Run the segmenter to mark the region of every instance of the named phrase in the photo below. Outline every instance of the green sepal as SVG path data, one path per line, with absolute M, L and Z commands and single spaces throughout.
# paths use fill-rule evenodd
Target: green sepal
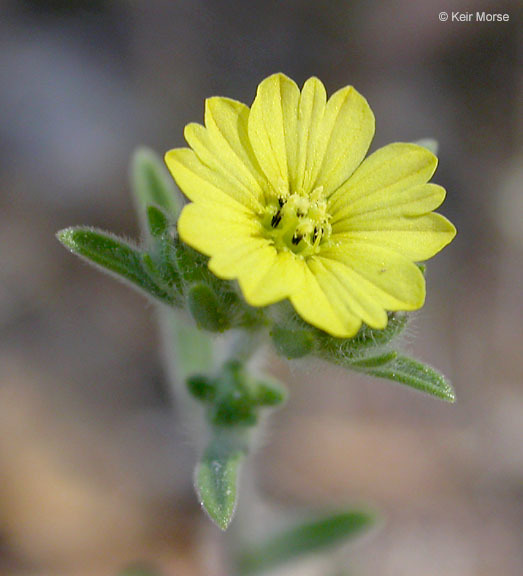
M 258 380 L 255 382 L 254 399 L 257 405 L 261 407 L 271 407 L 278 406 L 286 402 L 287 398 L 287 392 L 283 384 L 273 378 L 270 379 L 266 377 L 262 380 Z
M 183 200 L 167 170 L 161 158 L 153 151 L 147 148 L 140 148 L 135 151 L 132 161 L 130 178 L 132 191 L 143 231 L 148 229 L 146 212 L 147 206 L 156 205 L 165 211 L 172 222 L 176 222 L 183 204 Z
M 407 325 L 408 317 L 407 313 L 400 313 L 398 312 L 389 314 L 387 326 L 383 330 L 374 329 L 364 325 L 356 335 L 352 338 L 342 339 L 333 337 L 323 332 L 318 331 L 316 354 L 324 359 L 337 364 L 350 366 L 353 361 L 362 359 L 370 355 L 375 356 L 377 351 L 379 352 L 395 338 L 401 334 Z
M 387 326 L 380 330 L 363 325 L 357 334 L 351 338 L 337 338 L 308 324 L 300 317 L 296 313 L 289 302 L 283 302 L 271 307 L 270 314 L 274 323 L 270 333 L 277 352 L 286 358 L 297 358 L 310 354 L 317 356 L 329 362 L 349 367 L 354 360 L 361 360 L 369 356 L 381 355 L 388 344 L 395 338 L 400 335 L 407 325 L 408 317 L 407 313 L 401 312 L 389 312 Z
M 381 366 L 365 368 L 363 371 L 371 375 L 381 378 L 385 378 L 411 387 L 451 403 L 455 402 L 455 393 L 453 388 L 444 375 L 433 368 L 418 361 L 402 355 L 398 355 L 392 361 Z
M 256 399 L 253 395 L 251 380 L 250 376 L 242 363 L 237 361 L 230 361 L 225 364 L 219 377 L 215 380 L 216 394 L 215 400 L 210 409 L 210 420 L 216 426 L 231 427 L 246 426 L 254 426 L 257 422 L 257 407 Z
M 179 238 L 175 238 L 175 255 L 177 268 L 183 280 L 186 285 L 206 285 L 215 296 L 220 315 L 227 318 L 227 324 L 223 329 L 236 328 L 255 329 L 268 323 L 264 309 L 250 306 L 240 297 L 237 290 L 232 282 L 218 278 L 208 269 L 208 258 L 182 242 Z M 211 321 L 209 329 L 204 325 L 208 315 L 204 312 L 201 323 L 201 327 L 209 330 L 216 331 Z M 222 329 L 219 325 L 218 332 Z
M 214 291 L 207 284 L 194 284 L 189 289 L 187 295 L 187 303 L 190 311 L 198 326 L 206 330 L 213 332 L 222 332 L 230 327 L 227 309 L 222 305 Z
M 216 385 L 212 378 L 202 375 L 193 375 L 187 379 L 187 387 L 190 393 L 194 398 L 203 402 L 213 402 L 216 396 Z
M 289 359 L 294 359 L 303 357 L 311 353 L 315 347 L 315 339 L 314 334 L 310 329 L 304 328 L 286 328 L 275 324 L 270 332 L 276 351 L 281 355 Z
M 154 282 L 144 265 L 142 254 L 139 249 L 125 241 L 113 235 L 93 228 L 83 227 L 71 227 L 58 232 L 57 237 L 60 242 L 73 253 L 83 258 L 90 263 L 97 266 L 122 280 L 130 282 L 134 287 L 159 300 L 170 305 L 174 304 L 176 299 L 174 295 L 168 292 Z
M 322 516 L 295 526 L 267 539 L 249 548 L 239 555 L 238 562 L 240 576 L 247 576 L 272 569 L 282 564 L 298 559 L 307 554 L 322 552 L 342 543 L 348 539 L 358 536 L 367 530 L 375 524 L 375 516 L 365 511 L 346 511 Z
M 201 374 L 193 374 L 187 380 L 187 387 L 193 397 L 207 405 L 208 417 L 209 422 L 215 427 L 230 428 L 252 427 L 258 423 L 258 413 L 261 408 L 277 406 L 285 402 L 287 396 L 285 387 L 278 381 L 270 377 L 256 378 L 250 375 L 243 363 L 238 360 L 230 360 L 225 363 L 217 376 L 212 377 Z
M 213 429 L 213 436 L 208 447 L 195 470 L 195 487 L 200 503 L 211 519 L 222 531 L 227 529 L 233 517 L 236 508 L 240 468 L 247 451 L 246 447 L 248 440 L 244 431 L 233 430 Z
M 153 282 L 167 293 L 171 294 L 173 299 L 171 303 L 174 307 L 180 307 L 183 303 L 179 278 L 173 268 L 164 266 L 162 262 L 158 262 L 148 253 L 143 253 L 141 256 L 143 267 Z
M 154 205 L 147 205 L 146 209 L 147 227 L 152 237 L 158 239 L 168 234 L 173 225 L 171 221 L 165 213 L 161 209 Z

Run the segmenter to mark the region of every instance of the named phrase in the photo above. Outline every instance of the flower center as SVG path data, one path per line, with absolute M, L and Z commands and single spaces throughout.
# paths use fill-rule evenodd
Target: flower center
M 306 256 L 317 253 L 322 242 L 329 238 L 331 233 L 330 216 L 327 212 L 327 203 L 323 195 L 323 187 L 315 188 L 309 195 L 293 193 L 285 197 L 281 196 L 276 200 L 268 204 L 263 218 L 263 223 L 270 237 L 274 242 L 276 249 L 281 250 L 289 250 L 297 254 Z

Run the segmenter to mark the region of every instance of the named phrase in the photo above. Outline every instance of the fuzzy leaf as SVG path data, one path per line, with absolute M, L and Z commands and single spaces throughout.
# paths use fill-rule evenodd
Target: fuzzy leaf
M 344 364 L 344 359 L 357 359 L 364 355 L 366 356 L 371 350 L 385 346 L 395 338 L 400 335 L 405 328 L 408 320 L 407 314 L 403 313 L 395 313 L 390 315 L 387 326 L 381 330 L 369 328 L 368 326 L 363 326 L 355 337 L 347 339 L 341 339 L 335 338 L 323 333 L 320 339 L 320 355 L 326 359 L 339 364 Z
M 198 400 L 205 402 L 211 402 L 214 400 L 216 393 L 216 386 L 212 378 L 202 375 L 196 375 L 191 376 L 187 380 L 187 387 L 191 395 Z
M 198 326 L 204 329 L 214 332 L 222 332 L 230 327 L 227 310 L 223 308 L 216 294 L 210 287 L 205 284 L 194 284 L 189 290 L 187 300 L 189 309 Z
M 349 511 L 330 514 L 304 523 L 271 537 L 241 554 L 239 560 L 239 571 L 241 576 L 247 576 L 276 567 L 281 564 L 301 557 L 306 554 L 323 551 L 361 534 L 375 523 L 374 517 L 367 512 L 359 511 Z
M 155 205 L 163 209 L 174 223 L 177 219 L 182 207 L 182 199 L 173 181 L 159 156 L 153 151 L 147 148 L 139 148 L 134 154 L 131 166 L 131 185 L 133 194 L 143 230 L 147 230 L 146 209 L 148 205 Z
M 148 205 L 146 208 L 146 214 L 149 231 L 154 238 L 161 238 L 167 234 L 168 234 L 170 226 L 172 225 L 166 214 L 159 208 L 153 205 Z
M 389 363 L 393 360 L 397 358 L 398 354 L 397 352 L 392 350 L 379 355 L 376 355 L 354 360 L 350 362 L 351 367 L 358 368 L 373 368 L 380 367 Z
M 143 256 L 146 269 L 157 284 L 169 292 L 173 292 L 175 296 L 177 306 L 181 306 L 183 297 L 184 289 L 183 283 L 178 268 L 176 254 L 177 244 L 174 234 L 174 226 L 170 221 L 167 215 L 160 209 L 152 205 L 146 207 L 146 217 L 149 234 L 149 242 L 147 243 L 148 253 Z
M 414 388 L 449 402 L 455 402 L 455 393 L 451 385 L 444 376 L 433 368 L 418 361 L 399 354 L 396 358 L 382 366 L 372 367 L 364 369 L 365 372 L 376 377 L 384 378 L 398 382 Z
M 169 304 L 174 304 L 174 297 L 158 286 L 146 271 L 143 264 L 141 251 L 116 236 L 91 228 L 78 227 L 65 229 L 57 233 L 57 237 L 63 245 L 72 252 L 104 270 L 113 274 L 118 278 L 128 281 L 135 287 L 163 302 Z
M 266 377 L 262 380 L 257 380 L 255 386 L 255 400 L 258 406 L 268 407 L 277 406 L 284 403 L 287 398 L 287 392 L 283 384 L 273 378 Z
M 213 440 L 196 469 L 195 478 L 196 490 L 202 506 L 212 520 L 223 530 L 227 529 L 233 517 L 236 508 L 238 487 L 238 478 L 241 464 L 245 455 L 244 450 L 237 446 L 236 443 L 222 442 L 218 437 Z
M 292 328 L 290 329 L 275 325 L 271 331 L 271 336 L 276 349 L 279 354 L 289 359 L 302 357 L 311 353 L 315 345 L 314 333 L 310 329 Z
M 257 399 L 253 393 L 253 384 L 252 379 L 242 362 L 233 360 L 225 363 L 219 376 L 215 379 L 216 391 L 215 401 L 210 408 L 210 420 L 217 427 L 224 427 L 238 430 L 238 427 L 247 427 L 254 426 L 257 422 L 257 414 L 258 408 Z M 232 431 L 232 439 L 237 432 Z

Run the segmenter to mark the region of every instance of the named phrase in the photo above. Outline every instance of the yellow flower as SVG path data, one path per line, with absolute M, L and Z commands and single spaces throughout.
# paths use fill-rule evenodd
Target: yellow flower
M 265 306 L 288 298 L 299 315 L 309 323 L 337 337 L 354 337 L 362 323 L 381 330 L 387 325 L 387 311 L 412 310 L 422 307 L 425 297 L 425 279 L 415 263 L 432 257 L 454 238 L 456 229 L 444 216 L 431 212 L 443 202 L 446 190 L 428 182 L 436 169 L 437 159 L 428 149 L 409 143 L 394 143 L 383 147 L 364 159 L 374 134 L 374 116 L 366 100 L 352 87 L 341 88 L 327 100 L 325 88 L 316 77 L 306 81 L 302 90 L 284 74 L 275 74 L 261 82 L 251 108 L 234 100 L 216 96 L 205 101 L 205 126 L 193 124 L 186 125 L 185 136 L 190 148 L 173 149 L 166 154 L 166 163 L 178 184 L 191 202 L 183 208 L 178 224 L 180 239 L 209 257 L 209 269 L 222 279 L 237 279 L 246 301 L 253 306 Z

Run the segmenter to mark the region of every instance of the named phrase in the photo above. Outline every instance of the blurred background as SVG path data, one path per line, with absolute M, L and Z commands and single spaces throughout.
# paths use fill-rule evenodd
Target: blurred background
M 222 94 L 251 104 L 259 80 L 281 70 L 301 84 L 312 74 L 321 78 L 330 93 L 350 83 L 366 96 L 378 120 L 373 149 L 390 142 L 435 137 L 440 143 L 440 166 L 434 180 L 449 190 L 442 211 L 460 231 L 453 244 L 428 264 L 428 301 L 413 321 L 404 348 L 448 374 L 457 390 L 458 403 L 451 406 L 385 381 L 361 378 L 328 366 L 297 367 L 275 362 L 275 371 L 290 384 L 291 402 L 271 419 L 270 432 L 255 460 L 262 495 L 278 510 L 319 509 L 340 504 L 370 503 L 386 517 L 380 531 L 341 551 L 337 561 L 354 576 L 463 576 L 520 575 L 523 571 L 523 415 L 522 312 L 523 195 L 521 3 L 472 0 L 435 1 L 249 0 L 110 1 L 106 0 L 3 0 L 0 4 L 0 498 L 0 574 L 8 576 L 51 575 L 106 576 L 136 562 L 146 562 L 166 576 L 227 576 L 221 557 L 226 538 L 204 518 L 191 489 L 191 470 L 195 456 L 188 431 L 173 414 L 161 358 L 154 308 L 140 296 L 69 255 L 53 237 L 58 228 L 87 223 L 131 238 L 138 235 L 128 184 L 128 160 L 137 145 L 148 145 L 160 153 L 183 144 L 183 125 L 202 120 L 204 97 Z M 441 10 L 509 13 L 509 23 L 439 21 Z M 327 575 L 322 558 L 311 558 L 284 574 Z

